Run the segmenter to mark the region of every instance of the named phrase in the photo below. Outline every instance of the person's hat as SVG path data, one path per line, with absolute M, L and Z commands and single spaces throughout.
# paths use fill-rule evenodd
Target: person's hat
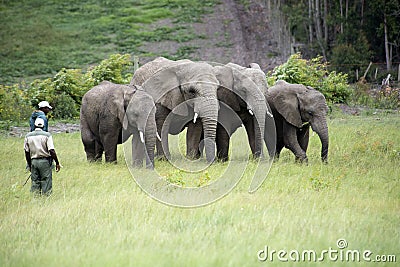
M 44 127 L 44 120 L 41 118 L 37 118 L 34 123 L 36 127 L 40 127 L 40 128 Z
M 38 105 L 40 110 L 40 108 L 48 107 L 49 109 L 53 109 L 52 108 L 47 101 L 41 101 Z

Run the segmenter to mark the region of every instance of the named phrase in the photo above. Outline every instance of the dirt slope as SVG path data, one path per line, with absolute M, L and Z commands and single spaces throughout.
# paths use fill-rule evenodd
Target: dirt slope
M 221 3 L 215 6 L 213 12 L 204 16 L 202 23 L 195 23 L 187 26 L 192 28 L 195 33 L 207 37 L 202 39 L 197 39 L 186 42 L 180 43 L 169 41 L 164 41 L 156 43 L 147 43 L 141 48 L 154 54 L 168 53 L 175 54 L 180 46 L 195 46 L 199 48 L 191 53 L 189 57 L 196 60 L 201 60 L 218 62 L 223 63 L 233 62 L 245 66 L 252 62 L 257 62 L 266 71 L 286 61 L 286 59 L 277 57 L 279 50 L 277 46 L 277 42 L 273 40 L 269 25 L 267 8 L 262 4 L 260 0 L 248 0 L 245 7 L 239 0 L 221 0 Z M 140 59 L 142 64 L 152 59 L 151 58 Z M 166 25 L 171 23 L 170 21 L 163 21 L 159 23 Z

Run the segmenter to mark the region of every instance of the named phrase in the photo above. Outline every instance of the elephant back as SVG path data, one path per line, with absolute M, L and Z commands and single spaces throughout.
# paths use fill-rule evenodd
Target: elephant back
M 191 62 L 191 61 L 185 59 L 183 60 L 175 61 L 162 57 L 158 57 L 155 59 L 145 64 L 135 71 L 135 72 L 131 80 L 130 85 L 139 85 L 141 86 L 149 79 L 155 74 L 160 71 L 169 67 L 172 67 L 179 64 Z

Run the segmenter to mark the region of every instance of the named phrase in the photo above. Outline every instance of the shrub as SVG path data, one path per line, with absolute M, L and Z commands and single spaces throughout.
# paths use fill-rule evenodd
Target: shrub
M 284 80 L 289 83 L 300 84 L 313 87 L 323 93 L 329 103 L 340 103 L 345 102 L 350 95 L 349 86 L 347 82 L 347 74 L 333 72 L 329 72 L 327 68 L 328 64 L 323 62 L 320 56 L 309 60 L 303 59 L 300 53 L 292 54 L 287 62 L 275 68 L 272 72 L 268 72 L 268 76 L 267 80 L 269 85 L 272 86 L 278 80 Z
M 69 95 L 64 92 L 61 93 L 56 95 L 53 99 L 53 105 L 56 107 L 52 113 L 52 115 L 56 118 L 62 119 L 75 118 L 79 117 L 79 113 L 80 105 Z
M 22 119 L 26 119 L 30 116 L 32 111 L 31 106 L 26 95 L 20 84 L 16 84 L 11 86 L 4 85 L 0 85 L 0 121 L 6 121 L 17 122 Z
M 102 60 L 100 64 L 89 70 L 86 74 L 86 80 L 87 86 L 92 87 L 96 85 L 105 80 L 116 83 L 120 84 L 124 84 L 129 83 L 131 78 L 133 74 L 128 72 L 129 67 L 132 66 L 132 62 L 131 62 L 129 54 L 119 55 L 121 54 L 114 54 L 116 55 L 111 55 L 109 59 Z
M 115 83 L 128 83 L 134 73 L 129 73 L 129 66 L 132 65 L 129 54 L 122 55 L 116 54 L 104 60 L 98 65 L 89 70 L 85 73 L 80 69 L 70 69 L 62 68 L 53 78 L 41 79 L 35 79 L 28 87 L 24 84 L 17 84 L 10 86 L 0 85 L 0 120 L 5 121 L 18 121 L 27 119 L 31 114 L 32 110 L 37 108 L 39 102 L 45 100 L 55 107 L 51 114 L 54 118 L 61 119 L 75 118 L 79 117 L 79 111 L 83 95 L 94 86 L 106 79 Z
M 87 91 L 89 89 L 86 82 L 85 77 L 81 69 L 67 69 L 63 68 L 54 76 L 52 85 L 56 94 L 56 95 L 63 94 L 74 100 L 77 104 L 81 105 L 81 100 L 83 96 Z

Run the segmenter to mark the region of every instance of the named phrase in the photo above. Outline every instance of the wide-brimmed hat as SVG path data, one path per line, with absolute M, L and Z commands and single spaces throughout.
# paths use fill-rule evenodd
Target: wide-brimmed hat
M 41 118 L 37 118 L 34 123 L 36 127 L 40 127 L 40 128 L 44 127 L 44 120 Z
M 40 110 L 40 108 L 48 107 L 49 109 L 53 109 L 52 108 L 47 101 L 41 101 L 41 103 L 40 101 L 38 105 Z

